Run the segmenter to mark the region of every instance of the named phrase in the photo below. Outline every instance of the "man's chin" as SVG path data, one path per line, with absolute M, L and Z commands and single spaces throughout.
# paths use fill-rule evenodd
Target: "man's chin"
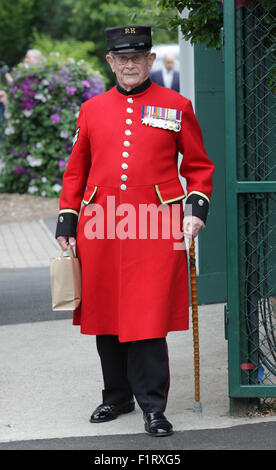
M 129 77 L 124 77 L 124 84 L 128 86 L 132 86 L 134 87 L 138 86 L 141 82 L 137 77 L 138 76 L 127 76 Z

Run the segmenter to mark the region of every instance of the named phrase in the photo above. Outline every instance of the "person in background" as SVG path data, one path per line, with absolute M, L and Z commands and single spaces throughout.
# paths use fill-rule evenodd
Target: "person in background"
M 39 50 L 35 49 L 31 49 L 27 51 L 23 62 L 26 67 L 33 66 L 40 64 L 43 60 L 43 56 L 41 52 Z M 11 86 L 12 85 L 14 80 L 11 74 L 6 72 L 5 77 L 5 78 L 7 85 Z
M 5 112 L 7 105 L 8 101 L 8 97 L 6 92 L 4 90 L 0 90 L 0 141 L 2 138 L 2 128 L 5 117 Z
M 24 58 L 24 64 L 28 67 L 37 65 L 43 61 L 43 56 L 41 52 L 39 50 L 35 49 L 31 49 L 29 50 L 28 50 Z M 5 110 L 7 108 L 8 102 L 8 96 L 6 92 L 4 90 L 0 89 L 0 129 L 1 129 L 4 118 Z M 12 85 L 14 80 L 12 76 L 9 72 L 7 72 L 3 75 L 5 76 L 5 80 L 8 86 Z M 0 137 L 1 139 L 1 134 Z
M 164 56 L 163 65 L 162 69 L 155 71 L 151 72 L 151 77 L 152 81 L 158 84 L 167 88 L 170 88 L 178 92 L 180 91 L 179 76 L 179 72 L 174 69 L 175 64 L 175 60 L 174 56 L 168 54 Z
M 27 52 L 24 59 L 24 64 L 26 64 L 30 66 L 36 65 L 42 62 L 43 58 L 43 56 L 41 52 L 39 50 L 35 49 L 31 49 L 27 51 Z

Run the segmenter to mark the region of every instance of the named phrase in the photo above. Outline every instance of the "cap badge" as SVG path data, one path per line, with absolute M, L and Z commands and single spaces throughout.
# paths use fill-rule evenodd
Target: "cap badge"
M 136 32 L 135 27 L 130 27 L 132 28 L 125 28 L 125 34 L 136 34 Z

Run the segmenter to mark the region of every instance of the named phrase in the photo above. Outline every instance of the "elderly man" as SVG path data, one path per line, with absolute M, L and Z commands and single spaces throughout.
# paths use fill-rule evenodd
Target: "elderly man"
M 149 74 L 155 55 L 151 51 L 151 29 L 149 25 L 107 28 L 108 62 L 117 79 L 117 85 L 108 91 L 82 104 L 78 119 L 72 152 L 64 174 L 56 236 L 63 250 L 76 243 L 76 250 L 82 266 L 82 305 L 73 312 L 73 324 L 80 325 L 81 333 L 96 336 L 96 343 L 101 362 L 104 384 L 103 401 L 91 415 L 90 422 L 97 423 L 109 421 L 134 409 L 134 397 L 142 410 L 147 434 L 154 436 L 166 436 L 172 434 L 172 426 L 164 414 L 167 402 L 170 381 L 168 352 L 166 338 L 167 332 L 188 329 L 188 286 L 187 263 L 183 233 L 189 237 L 195 236 L 205 225 L 212 188 L 213 165 L 204 149 L 200 128 L 192 109 L 191 102 L 174 91 L 163 88 L 150 81 Z M 177 156 L 179 151 L 184 155 L 179 171 L 187 180 L 187 201 L 192 207 L 192 215 L 185 216 L 182 230 L 184 192 L 178 176 Z
M 167 87 L 179 92 L 180 88 L 179 77 L 179 72 L 174 69 L 175 59 L 173 55 L 168 54 L 164 56 L 163 65 L 162 69 L 152 72 L 150 76 L 153 81 L 161 86 Z

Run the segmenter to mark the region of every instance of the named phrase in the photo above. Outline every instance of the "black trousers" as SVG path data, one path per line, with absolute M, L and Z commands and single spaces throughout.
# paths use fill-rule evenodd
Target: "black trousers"
M 122 343 L 118 342 L 118 337 L 114 335 L 96 335 L 96 342 L 97 348 L 101 361 L 104 385 L 104 389 L 102 392 L 104 404 L 121 404 L 135 397 L 142 410 L 148 412 L 160 411 L 164 412 L 166 406 L 170 382 L 169 361 L 166 338 L 160 338 Z

